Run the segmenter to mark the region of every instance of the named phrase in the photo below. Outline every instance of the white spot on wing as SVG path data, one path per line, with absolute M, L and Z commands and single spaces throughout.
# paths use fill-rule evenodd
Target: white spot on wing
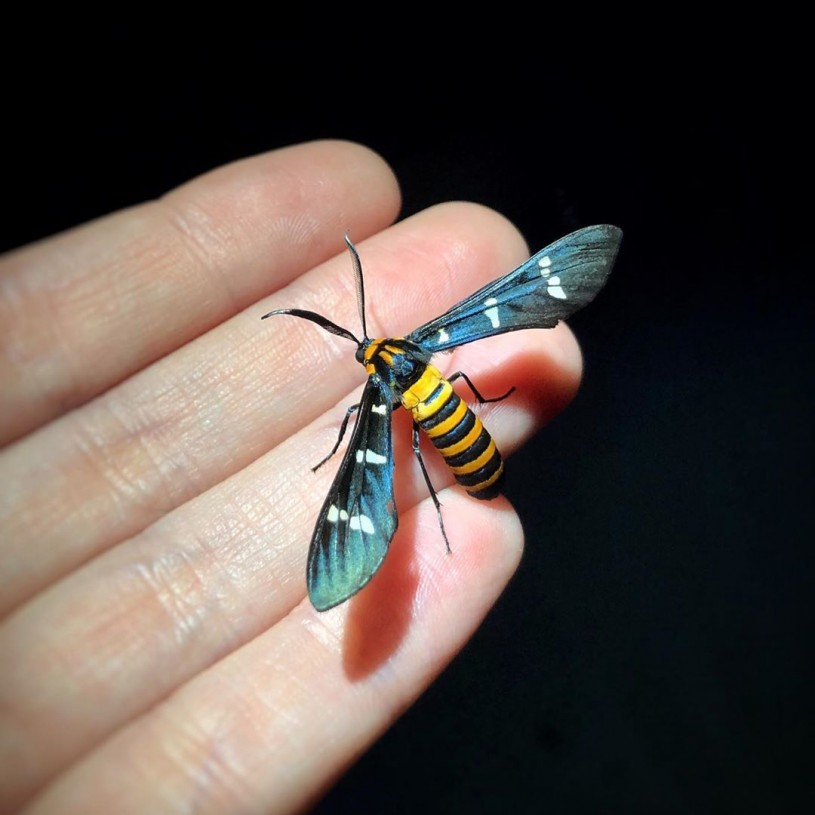
M 538 261 L 542 277 L 546 280 L 547 286 L 547 293 L 551 296 L 557 299 L 567 299 L 567 296 L 560 284 L 560 278 L 556 275 L 551 277 L 551 259 L 547 256 L 545 256 Z
M 547 292 L 553 297 L 557 299 L 567 299 L 566 294 L 560 285 L 560 278 L 557 276 L 551 276 L 548 280 Z
M 443 327 L 442 329 L 439 330 L 439 335 L 438 342 L 439 344 L 447 342 L 450 339 L 448 334 Z
M 339 517 L 339 511 L 336 505 L 332 505 L 329 509 L 326 517 L 328 522 L 336 523 Z
M 489 307 L 484 312 L 485 316 L 490 320 L 493 328 L 500 328 L 500 321 L 497 308 L 496 306 L 498 302 L 496 298 L 490 298 L 485 301 L 484 305 Z
M 362 514 L 359 514 L 351 517 L 349 526 L 353 530 L 360 530 L 367 534 L 373 534 L 375 530 L 371 519 Z
M 372 412 L 382 415 L 386 415 L 386 404 L 380 405 L 373 405 L 371 409 Z
M 382 464 L 386 462 L 387 458 L 369 449 L 364 450 L 364 453 L 361 449 L 356 451 L 356 461 L 361 463 L 364 459 L 367 463 Z

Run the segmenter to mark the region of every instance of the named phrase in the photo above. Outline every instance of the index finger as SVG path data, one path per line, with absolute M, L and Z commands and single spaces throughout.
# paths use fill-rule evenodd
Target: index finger
M 385 162 L 369 149 L 350 143 L 324 141 L 290 147 L 231 164 L 193 180 L 154 202 L 140 205 L 7 255 L 0 262 L 0 390 L 0 445 L 10 441 L 86 401 L 249 305 L 335 253 L 337 235 L 349 230 L 361 238 L 381 230 L 395 218 L 400 204 L 397 182 Z

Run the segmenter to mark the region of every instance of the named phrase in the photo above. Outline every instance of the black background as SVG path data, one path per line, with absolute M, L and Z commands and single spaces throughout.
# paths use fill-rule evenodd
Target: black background
M 404 193 L 403 216 L 445 199 L 470 199 L 495 207 L 515 221 L 534 250 L 579 225 L 617 223 L 626 233 L 616 271 L 599 301 L 571 321 L 585 351 L 585 384 L 573 405 L 510 461 L 507 493 L 520 512 L 528 537 L 526 556 L 514 581 L 470 644 L 428 692 L 316 807 L 319 813 L 372 810 L 391 812 L 811 812 L 813 785 L 812 614 L 813 558 L 812 396 L 813 312 L 805 121 L 808 102 L 793 86 L 797 66 L 712 50 L 701 64 L 696 45 L 592 64 L 557 58 L 544 48 L 546 36 L 531 33 L 522 61 L 465 48 L 430 69 L 416 41 L 380 64 L 373 58 L 349 69 L 341 50 L 324 62 L 291 48 L 281 57 L 278 34 L 184 50 L 122 36 L 39 47 L 25 59 L 46 69 L 39 77 L 20 62 L 7 64 L 3 248 L 9 248 L 158 194 L 221 163 L 289 143 L 321 137 L 356 139 L 378 150 L 397 171 Z

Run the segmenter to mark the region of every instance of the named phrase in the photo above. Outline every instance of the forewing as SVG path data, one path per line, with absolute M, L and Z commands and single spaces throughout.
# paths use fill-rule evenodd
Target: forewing
M 489 336 L 527 328 L 550 328 L 590 302 L 603 286 L 613 265 L 622 236 L 621 230 L 611 225 L 598 225 L 581 229 L 558 240 L 536 254 L 513 271 L 479 290 L 456 305 L 439 317 L 419 327 L 406 338 L 433 353 L 446 350 Z
M 316 610 L 323 611 L 341 603 L 362 589 L 374 575 L 384 559 L 398 523 L 393 496 L 393 459 L 391 425 L 392 397 L 389 388 L 372 376 L 364 389 L 354 431 L 338 472 L 319 515 L 308 555 L 307 582 L 310 599 Z

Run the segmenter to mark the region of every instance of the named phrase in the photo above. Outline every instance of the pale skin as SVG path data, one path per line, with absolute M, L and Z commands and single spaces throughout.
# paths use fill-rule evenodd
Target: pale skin
M 272 308 L 295 307 L 319 311 L 354 332 L 359 329 L 350 259 L 342 242 L 346 230 L 358 246 L 366 276 L 370 335 L 403 334 L 524 260 L 530 254 L 516 230 L 497 213 L 464 202 L 440 205 L 392 226 L 400 205 L 397 182 L 380 157 L 357 145 L 320 141 L 234 163 L 194 180 L 165 196 L 9 254 L 0 263 L 0 557 L 0 813 L 289 813 L 308 807 L 413 702 L 470 637 L 518 565 L 523 539 L 519 521 L 505 498 L 482 503 L 466 495 L 428 444 L 424 456 L 441 501 L 452 554 L 446 552 L 432 503 L 410 447 L 410 422 L 402 409 L 394 417 L 399 528 L 383 568 L 359 595 L 329 613 L 316 613 L 305 596 L 305 561 L 313 524 L 344 449 L 315 474 L 309 469 L 332 448 L 341 419 L 365 378 L 350 343 L 290 317 L 259 318 Z M 517 388 L 510 398 L 479 411 L 503 453 L 508 454 L 566 405 L 578 386 L 582 361 L 574 337 L 564 325 L 548 331 L 522 331 L 463 347 L 433 361 L 446 373 L 463 369 L 486 397 Z M 556 462 L 541 462 L 540 485 L 556 476 Z

